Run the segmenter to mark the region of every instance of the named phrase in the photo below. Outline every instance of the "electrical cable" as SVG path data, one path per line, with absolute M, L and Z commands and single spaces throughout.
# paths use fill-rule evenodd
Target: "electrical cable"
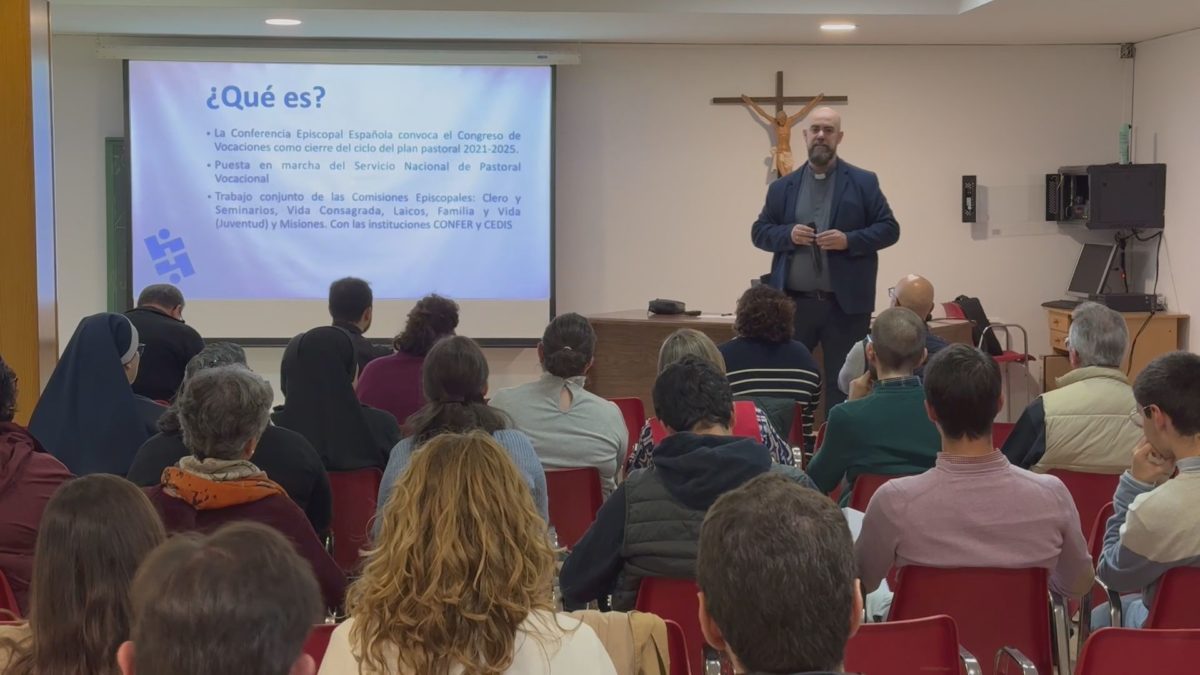
M 1155 259 L 1155 273 L 1150 310 L 1147 316 L 1136 333 L 1129 348 L 1127 364 L 1125 370 L 1126 376 L 1130 375 L 1132 368 L 1132 362 L 1138 340 L 1148 324 L 1157 312 L 1158 307 L 1157 296 L 1157 288 L 1159 280 L 1162 240 L 1163 242 L 1163 231 L 1143 238 L 1135 231 L 1132 236 L 1139 241 L 1148 241 L 1157 237 Z

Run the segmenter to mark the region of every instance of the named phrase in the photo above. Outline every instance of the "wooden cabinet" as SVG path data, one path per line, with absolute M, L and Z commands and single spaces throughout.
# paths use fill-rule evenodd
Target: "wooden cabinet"
M 1142 371 L 1149 362 L 1158 356 L 1182 348 L 1182 341 L 1187 325 L 1188 315 L 1164 313 L 1149 314 L 1142 313 L 1123 313 L 1128 328 L 1133 350 L 1132 354 L 1127 353 L 1121 369 L 1128 373 L 1131 381 Z M 1065 356 L 1068 351 L 1067 341 L 1071 319 L 1071 310 L 1046 308 L 1052 354 Z M 1044 373 L 1043 391 L 1055 389 L 1054 380 L 1063 373 L 1061 368 L 1047 368 Z

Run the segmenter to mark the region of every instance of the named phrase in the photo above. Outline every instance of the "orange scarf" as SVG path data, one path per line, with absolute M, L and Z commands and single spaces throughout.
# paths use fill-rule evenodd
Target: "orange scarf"
M 267 478 L 264 472 L 238 480 L 218 481 L 185 471 L 177 467 L 168 467 L 162 474 L 161 483 L 166 493 L 182 500 L 198 510 L 214 510 L 258 501 L 274 495 L 287 495 L 281 486 Z

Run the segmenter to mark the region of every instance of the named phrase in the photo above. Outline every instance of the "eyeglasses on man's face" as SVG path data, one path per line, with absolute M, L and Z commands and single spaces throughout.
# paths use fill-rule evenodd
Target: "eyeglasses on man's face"
M 1129 418 L 1138 428 L 1144 428 L 1146 418 L 1148 418 L 1150 414 L 1150 410 L 1153 404 L 1145 406 L 1137 407 L 1129 413 Z

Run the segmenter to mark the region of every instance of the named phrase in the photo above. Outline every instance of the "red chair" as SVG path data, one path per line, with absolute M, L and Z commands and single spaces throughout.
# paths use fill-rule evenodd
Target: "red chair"
M 332 510 L 333 558 L 345 572 L 350 573 L 358 566 L 361 550 L 370 542 L 370 521 L 375 516 L 382 473 L 377 467 L 352 471 L 328 472 L 332 495 Z
M 2 570 L 0 570 L 0 620 L 10 619 L 20 619 L 22 615 L 14 594 Z M 11 612 L 11 617 L 6 612 Z
M 993 446 L 996 448 L 1002 448 L 1015 427 L 1015 423 L 994 423 L 992 432 Z
M 1066 610 L 1060 599 L 1049 602 L 1048 573 L 1044 568 L 1012 569 L 978 568 L 953 568 L 945 569 L 917 566 L 904 566 L 899 572 L 889 619 L 904 620 L 947 614 L 953 618 L 958 628 L 961 644 L 982 660 L 982 672 L 990 675 L 995 672 L 1002 653 L 1022 663 L 1029 662 L 1040 673 L 1051 673 L 1057 653 L 1061 659 L 1060 673 L 1069 673 L 1069 648 L 1067 642 Z M 1052 609 L 1055 626 L 1051 625 Z
M 861 474 L 855 480 L 848 506 L 853 509 L 865 512 L 872 496 L 882 485 L 891 480 L 903 476 L 895 475 Z
M 627 428 L 627 446 L 622 467 L 627 463 L 639 436 L 646 419 L 644 403 L 640 398 L 633 397 L 609 398 L 612 403 L 616 404 L 621 413 Z
M 752 401 L 734 401 L 734 415 L 731 432 L 733 436 L 751 438 L 761 443 L 763 440 L 761 430 L 758 424 L 756 404 Z M 655 445 L 661 443 L 669 434 L 667 428 L 655 417 L 650 419 L 652 438 Z
M 1098 474 L 1052 469 L 1046 473 L 1060 478 L 1071 494 L 1079 515 L 1082 532 L 1087 535 L 1095 521 L 1097 515 L 1105 505 L 1111 502 L 1120 478 L 1120 474 Z
M 594 521 L 597 513 L 603 502 L 603 497 L 599 471 L 594 467 L 569 469 L 554 469 L 545 471 L 548 500 L 548 512 L 550 524 L 555 528 L 560 545 L 572 549 Z
M 936 674 L 959 675 L 961 665 L 968 675 L 981 673 L 978 660 L 959 645 L 957 628 L 953 619 L 946 614 L 918 619 L 862 624 L 848 642 L 845 651 L 844 671 L 877 675 L 932 675 Z
M 692 673 L 704 673 L 704 647 L 706 643 L 700 627 L 698 615 L 699 604 L 697 587 L 694 580 L 648 577 L 641 580 L 635 607 L 638 611 L 653 613 L 666 620 L 677 623 L 681 629 L 684 637 L 686 660 Z
M 670 661 L 670 675 L 691 675 L 690 665 L 687 656 L 687 648 L 686 639 L 682 628 L 677 622 L 670 620 L 664 620 L 667 628 L 668 650 Z
M 1003 331 L 1005 345 L 1001 354 L 992 356 L 993 360 L 1001 367 L 1002 376 L 1005 382 L 1006 401 L 1012 402 L 1011 389 L 1011 381 L 1004 373 L 1004 364 L 1015 363 L 1023 366 L 1026 382 L 1032 377 L 1028 363 L 1037 359 L 1028 352 L 1028 336 L 1024 327 L 1018 324 L 998 323 L 994 322 L 982 328 L 978 347 L 982 349 L 987 334 Z M 955 302 L 946 302 L 942 305 L 948 319 L 968 320 L 960 305 Z M 1010 331 L 1015 329 L 1020 332 L 1022 344 L 1022 350 L 1018 352 L 1011 349 L 1012 337 Z M 1009 409 L 1011 414 L 1012 407 L 1010 402 Z
M 312 629 L 303 647 L 303 652 L 313 658 L 318 668 L 319 669 L 328 646 L 332 633 L 336 628 L 337 624 L 317 624 Z
M 1079 648 L 1081 651 L 1090 631 L 1090 617 L 1092 609 L 1109 600 L 1103 586 L 1095 582 L 1092 592 L 1084 597 L 1078 604 L 1078 608 L 1080 619 Z M 1109 502 L 1103 506 L 1097 514 L 1091 527 L 1088 539 L 1089 553 L 1092 559 L 1094 568 L 1098 563 L 1103 549 L 1103 540 L 1107 522 L 1114 513 L 1113 503 Z M 1075 600 L 1068 602 L 1069 613 L 1074 615 L 1077 609 Z
M 822 422 L 817 431 L 815 442 L 814 453 L 822 447 L 825 438 L 827 427 L 827 422 Z
M 1195 673 L 1200 662 L 1200 630 L 1148 630 L 1105 628 L 1094 633 L 1085 643 L 1076 669 L 1076 675 L 1129 675 L 1135 673 L 1152 673 L 1156 675 L 1191 675 Z
M 1168 571 L 1160 578 L 1154 596 L 1153 603 L 1143 628 L 1160 629 L 1200 629 L 1200 568 L 1188 567 L 1177 567 Z

